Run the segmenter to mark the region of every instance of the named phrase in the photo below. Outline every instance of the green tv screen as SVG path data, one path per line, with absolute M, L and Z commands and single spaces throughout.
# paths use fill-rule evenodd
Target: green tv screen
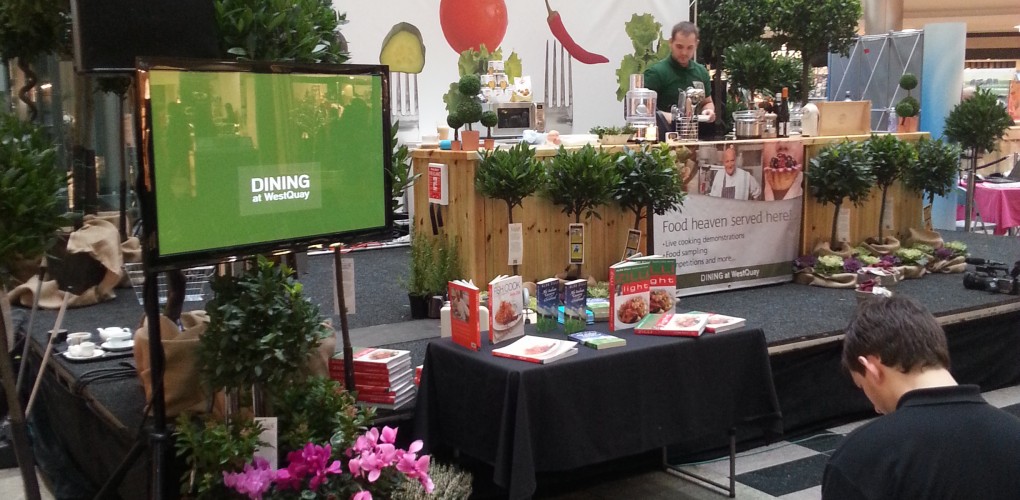
M 261 73 L 257 68 L 222 64 L 200 69 L 152 67 L 138 72 L 147 107 L 141 130 L 149 161 L 144 163 L 142 191 L 154 194 L 148 207 L 154 214 L 155 262 L 196 260 L 258 252 L 367 233 L 380 233 L 390 228 L 389 189 L 384 168 L 390 158 L 386 74 L 382 66 L 337 66 L 289 67 L 274 64 Z

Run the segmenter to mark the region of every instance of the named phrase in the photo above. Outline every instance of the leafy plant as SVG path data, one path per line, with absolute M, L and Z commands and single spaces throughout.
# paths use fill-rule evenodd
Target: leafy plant
M 346 15 L 334 11 L 331 0 L 214 0 L 216 22 L 221 38 L 221 48 L 225 57 L 235 57 L 241 60 L 270 61 L 289 61 L 340 64 L 350 59 L 341 41 L 340 27 L 347 22 Z
M 633 54 L 625 54 L 616 73 L 618 80 L 618 87 L 616 95 L 618 101 L 623 101 L 629 88 L 631 74 L 644 74 L 648 66 L 670 55 L 669 41 L 662 36 L 662 25 L 654 19 L 653 15 L 648 13 L 641 15 L 634 13 L 629 22 L 625 22 L 625 30 L 632 43 L 634 50 Z
M 811 63 L 829 53 L 837 53 L 847 56 L 853 42 L 862 13 L 860 0 L 773 0 L 770 6 L 768 21 L 778 43 L 785 43 L 790 50 L 800 51 L 802 64 L 800 89 L 805 89 L 801 98 L 802 105 L 807 103 Z
M 522 205 L 523 200 L 537 191 L 545 182 L 545 171 L 543 165 L 535 156 L 535 151 L 525 143 L 521 142 L 508 150 L 499 149 L 482 154 L 475 174 L 475 188 L 481 195 L 505 201 L 508 211 L 509 223 L 513 223 L 513 207 Z
M 259 436 L 262 431 L 260 423 L 250 418 L 236 417 L 221 421 L 207 415 L 199 418 L 193 418 L 187 414 L 182 414 L 176 419 L 175 436 L 175 445 L 177 456 L 183 457 L 188 467 L 181 479 L 181 494 L 188 496 L 192 495 L 200 499 L 213 499 L 224 498 L 228 495 L 222 480 L 224 471 L 239 471 L 243 468 L 247 458 L 253 455 L 260 444 Z
M 920 108 L 920 104 L 918 100 L 911 95 L 911 91 L 918 85 L 918 80 L 916 76 L 911 73 L 904 73 L 899 80 L 899 86 L 905 90 L 907 94 L 895 107 L 896 115 L 901 118 L 907 118 L 917 116 Z
M 35 120 L 37 113 L 37 107 L 30 97 L 29 91 L 36 81 L 37 77 L 30 64 L 41 56 L 59 52 L 70 54 L 71 27 L 70 2 L 64 0 L 55 2 L 40 2 L 33 0 L 4 0 L 0 5 L 0 61 L 6 62 L 17 58 L 17 65 L 24 72 L 26 85 L 20 91 L 22 101 L 26 103 L 30 112 L 30 119 Z
M 405 191 L 418 180 L 421 174 L 411 174 L 412 170 L 410 161 L 409 150 L 407 146 L 400 144 L 397 135 L 399 127 L 399 121 L 392 123 L 390 143 L 392 150 L 391 163 L 386 172 L 391 184 L 391 209 L 396 209 L 396 199 L 402 197 Z
M 263 383 L 267 390 L 284 387 L 293 382 L 311 352 L 326 333 L 318 307 L 303 297 L 301 284 L 294 280 L 292 270 L 282 265 L 278 266 L 260 255 L 255 265 L 239 277 L 225 276 L 213 282 L 212 286 L 215 296 L 207 305 L 210 320 L 207 332 L 200 338 L 199 367 L 205 381 L 213 388 L 241 388 Z
M 375 416 L 374 408 L 357 406 L 354 395 L 344 389 L 342 383 L 323 377 L 312 377 L 295 383 L 289 384 L 281 390 L 273 401 L 273 410 L 278 419 L 279 437 L 279 450 L 297 450 L 309 442 L 327 442 L 332 441 L 340 445 L 335 447 L 345 449 L 353 445 L 356 437 L 370 427 Z
M 872 162 L 868 152 L 862 144 L 846 140 L 840 143 L 832 144 L 822 149 L 810 162 L 810 167 L 804 172 L 811 195 L 823 205 L 831 203 L 835 206 L 830 237 L 830 246 L 835 249 L 838 244 L 836 237 L 837 223 L 841 205 L 846 198 L 857 207 L 868 199 L 870 190 L 875 181 L 875 177 L 872 171 Z
M 723 58 L 729 77 L 729 81 L 732 88 L 744 88 L 748 90 L 753 98 L 756 92 L 766 88 L 775 82 L 776 64 L 772 56 L 772 49 L 762 41 L 754 41 L 734 45 L 726 48 Z
M 16 264 L 21 260 L 37 258 L 49 250 L 56 240 L 58 229 L 67 223 L 63 208 L 58 200 L 58 193 L 66 187 L 67 174 L 57 167 L 55 145 L 41 126 L 19 120 L 16 116 L 0 112 L 0 286 L 7 281 Z
M 911 163 L 917 161 L 916 150 L 910 145 L 891 135 L 877 135 L 873 134 L 865 146 L 872 160 L 872 170 L 878 186 L 882 190 L 881 209 L 879 216 L 878 238 L 880 242 L 883 241 L 884 220 L 888 188 L 896 182 L 907 169 L 911 168 Z
M 902 174 L 902 182 L 905 187 L 921 195 L 927 194 L 927 202 L 931 204 L 935 196 L 947 196 L 955 187 L 955 180 L 959 170 L 960 148 L 954 144 L 945 143 L 941 140 L 932 140 L 923 136 L 916 144 L 917 156 L 917 161 L 910 162 Z
M 615 156 L 615 166 L 620 178 L 615 189 L 614 197 L 621 206 L 635 214 L 634 228 L 639 229 L 641 220 L 653 213 L 663 215 L 668 211 L 675 210 L 682 206 L 685 196 L 684 187 L 669 147 L 664 143 L 656 147 L 645 146 L 636 151 L 626 148 Z
M 409 275 L 405 285 L 410 295 L 427 296 L 441 295 L 446 292 L 448 281 L 460 278 L 460 263 L 456 245 L 448 240 L 445 236 L 434 238 L 417 231 L 411 239 Z
M 899 258 L 902 264 L 908 266 L 924 266 L 928 260 L 928 255 L 920 249 L 914 248 L 902 248 L 895 251 L 895 256 Z
M 598 151 L 589 144 L 571 152 L 561 146 L 557 155 L 553 157 L 548 172 L 548 181 L 544 194 L 552 203 L 564 206 L 562 212 L 573 217 L 578 224 L 583 213 L 586 218 L 594 217 L 602 219 L 594 209 L 611 201 L 619 180 L 619 175 L 613 166 L 611 155 Z
M 780 55 L 774 58 L 774 75 L 777 88 L 788 87 L 789 91 L 789 99 L 794 102 L 798 102 L 805 98 L 810 92 L 813 87 L 813 80 L 809 79 L 807 88 L 803 90 L 800 77 L 802 70 L 803 62 L 797 57 Z
M 458 140 L 459 135 L 459 128 L 464 126 L 464 121 L 457 112 L 453 112 L 447 116 L 447 125 L 452 129 L 454 136 L 454 140 Z
M 979 89 L 972 97 L 961 102 L 955 106 L 946 119 L 945 123 L 944 134 L 951 142 L 957 143 L 966 149 L 973 149 L 975 156 L 994 150 L 998 141 L 1002 139 L 1006 131 L 1014 123 L 1005 108 L 991 91 L 987 89 Z
M 433 264 L 430 269 L 432 270 L 428 275 L 428 289 L 429 295 L 444 295 L 447 289 L 448 282 L 459 278 L 461 271 L 460 263 L 457 244 L 449 239 L 445 236 L 436 239 L 434 243 L 435 247 Z
M 700 34 L 700 41 L 698 48 L 701 55 L 699 60 L 708 64 L 715 70 L 715 77 L 717 81 L 721 79 L 721 68 L 729 69 L 723 58 L 724 52 L 727 48 L 743 43 L 761 40 L 768 18 L 769 5 L 767 0 L 699 0 L 697 22 Z
M 605 281 L 600 281 L 588 287 L 587 294 L 589 298 L 609 298 L 609 283 Z
M 611 126 L 596 126 L 591 128 L 589 132 L 596 135 L 600 138 L 607 136 L 620 135 L 624 134 L 631 135 L 637 130 L 632 126 L 626 123 L 623 127 Z

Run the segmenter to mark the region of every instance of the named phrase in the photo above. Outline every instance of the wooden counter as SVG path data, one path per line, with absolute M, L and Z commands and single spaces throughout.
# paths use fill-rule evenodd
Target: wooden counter
M 433 235 L 429 209 L 427 183 L 429 162 L 447 164 L 449 172 L 449 205 L 435 208 L 441 211 L 443 225 L 437 232 L 458 242 L 463 277 L 482 285 L 497 275 L 512 273 L 507 261 L 507 211 L 505 202 L 484 197 L 475 193 L 474 178 L 479 156 L 476 152 L 419 149 L 411 152 L 413 172 L 421 175 L 414 188 L 414 232 Z M 518 271 L 526 281 L 535 281 L 549 277 L 564 270 L 568 264 L 567 225 L 575 221 L 561 212 L 563 208 L 534 195 L 524 200 L 523 207 L 514 209 L 514 221 L 522 223 L 524 231 L 524 257 Z M 582 220 L 586 225 L 584 270 L 599 280 L 607 280 L 608 266 L 620 260 L 628 229 L 634 225 L 634 215 L 614 204 L 598 209 L 601 219 Z M 805 193 L 803 221 L 800 239 L 801 253 L 806 253 L 816 242 L 828 240 L 834 206 L 822 206 Z M 921 219 L 921 200 L 919 196 L 903 192 L 898 185 L 890 189 L 894 230 L 886 233 L 906 234 L 908 227 L 918 227 Z M 855 243 L 866 237 L 876 235 L 882 193 L 876 188 L 866 205 L 850 209 L 850 240 Z M 739 142 L 804 141 L 805 162 L 826 144 L 844 139 L 844 137 L 825 137 L 805 138 L 796 137 L 789 139 L 769 139 Z M 547 158 L 557 155 L 557 148 L 541 146 L 536 148 L 536 157 Z M 677 147 L 715 146 L 721 142 L 679 143 Z M 927 133 L 897 134 L 902 140 L 915 141 Z M 868 135 L 848 136 L 853 141 L 867 140 Z M 606 146 L 606 151 L 619 151 L 624 146 Z

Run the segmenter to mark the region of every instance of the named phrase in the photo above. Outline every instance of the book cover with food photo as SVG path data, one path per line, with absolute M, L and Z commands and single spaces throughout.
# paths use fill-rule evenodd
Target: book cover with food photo
M 663 314 L 650 314 L 634 327 L 635 334 L 648 335 L 677 336 L 698 337 L 704 332 L 710 315 L 706 313 L 667 313 Z
M 481 343 L 481 336 L 478 310 L 479 310 L 480 291 L 474 284 L 461 280 L 448 282 L 448 293 L 450 298 L 451 316 L 450 320 L 451 328 L 451 337 L 454 343 L 476 351 L 480 349 Z
M 628 260 L 639 262 L 647 262 L 649 266 L 649 282 L 650 286 L 649 313 L 668 313 L 675 312 L 676 298 L 676 259 L 659 255 L 638 256 Z
M 649 311 L 650 289 L 650 268 L 648 262 L 632 261 L 624 261 L 610 266 L 609 270 L 610 308 L 611 313 L 609 318 L 610 330 L 615 331 L 634 327 Z
M 520 276 L 501 276 L 494 279 L 489 283 L 488 295 L 489 299 L 489 339 L 491 343 L 495 344 L 524 335 L 524 305 L 523 284 Z
M 708 312 L 709 316 L 706 324 L 705 331 L 709 333 L 719 333 L 740 328 L 746 324 L 746 319 L 743 318 Z M 689 311 L 688 314 L 695 313 L 702 313 L 702 311 Z
M 491 354 L 495 356 L 526 361 L 534 363 L 545 364 L 577 354 L 576 342 L 535 336 L 525 335 L 507 346 L 493 350 Z

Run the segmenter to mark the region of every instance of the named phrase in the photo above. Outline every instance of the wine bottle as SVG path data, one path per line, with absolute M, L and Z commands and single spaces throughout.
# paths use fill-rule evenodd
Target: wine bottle
M 781 96 L 776 113 L 777 115 L 777 137 L 789 137 L 789 132 L 790 113 L 788 100 L 789 96 L 789 92 L 788 87 L 783 87 Z

